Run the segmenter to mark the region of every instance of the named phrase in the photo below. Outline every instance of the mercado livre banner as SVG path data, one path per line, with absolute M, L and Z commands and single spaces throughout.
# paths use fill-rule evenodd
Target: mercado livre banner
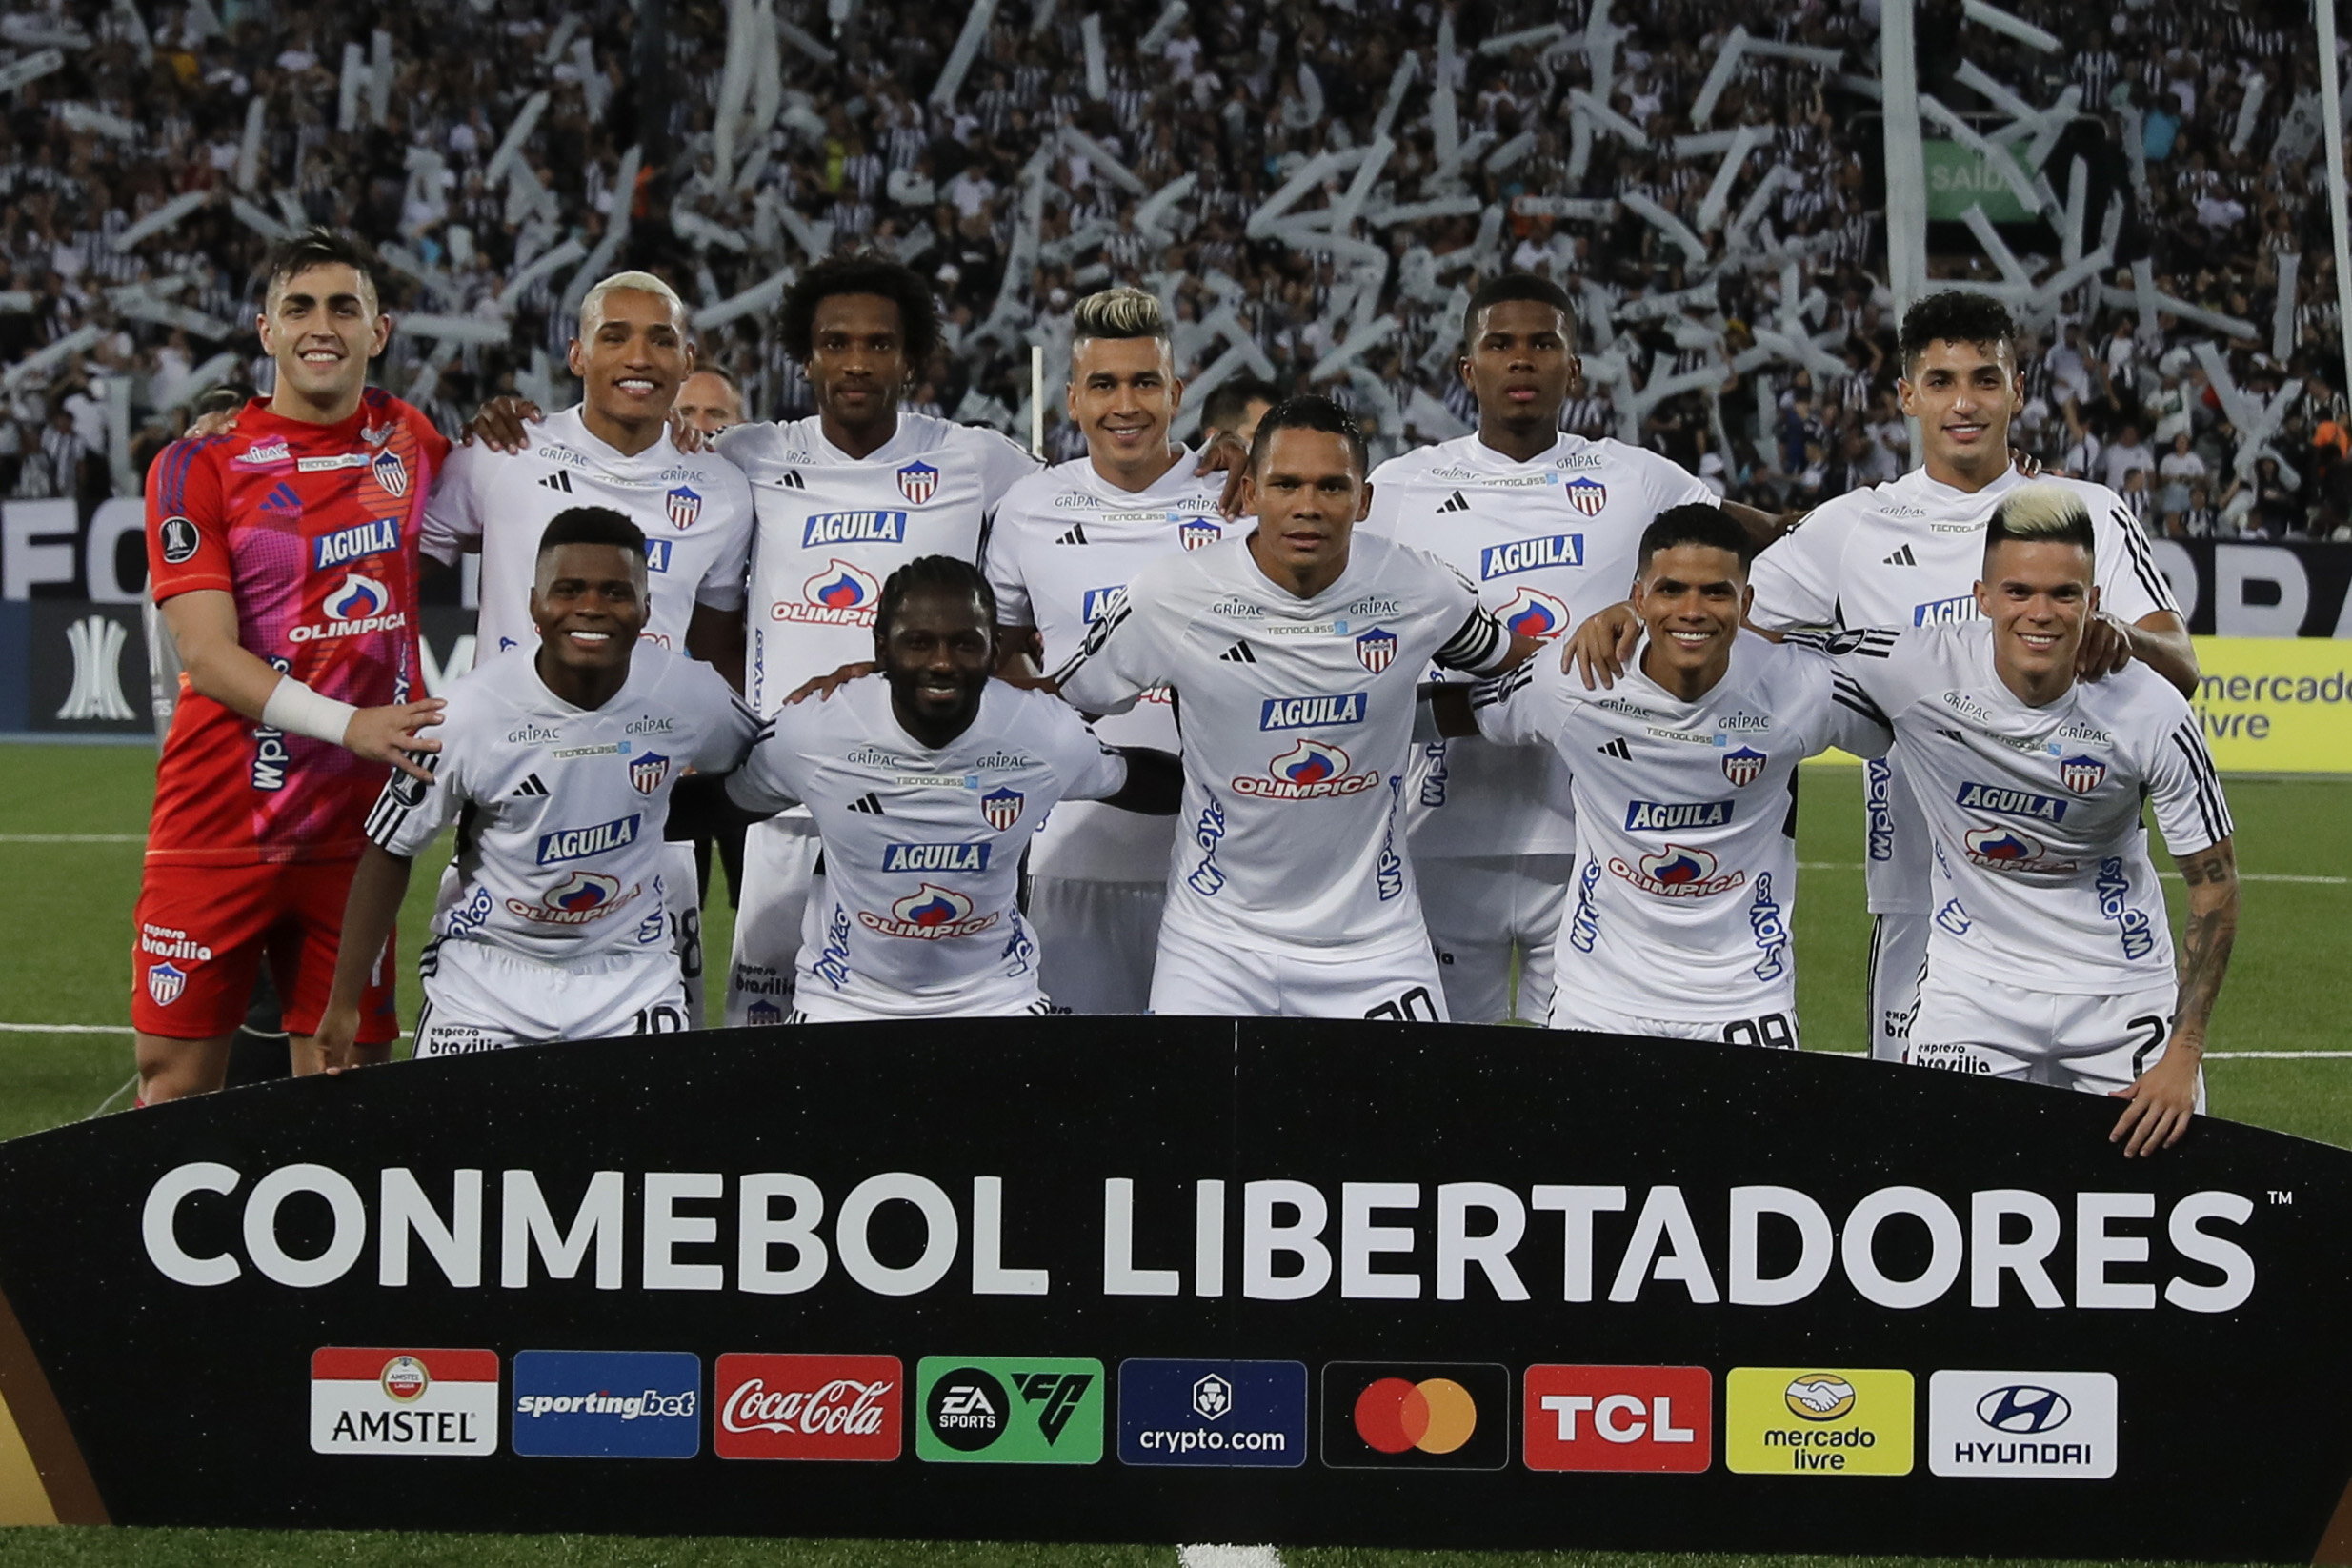
M 2125 1161 L 2109 1141 L 2111 1100 L 1781 1051 L 1466 1028 L 1141 1018 L 963 1021 L 746 1031 L 539 1048 L 233 1091 L 0 1144 L 0 1518 L 156 1524 L 1851 1552 L 2342 1560 L 2352 1552 L 2352 1153 L 2211 1119 L 2161 1157 Z

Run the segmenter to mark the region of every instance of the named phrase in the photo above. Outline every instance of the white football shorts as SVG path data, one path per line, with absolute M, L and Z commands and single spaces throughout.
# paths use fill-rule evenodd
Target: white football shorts
M 1747 1018 L 1725 1020 L 1667 1019 L 1619 1013 L 1558 992 L 1554 997 L 1546 1027 L 1607 1034 L 1757 1046 L 1761 1048 L 1795 1050 L 1800 1048 L 1794 1007 Z
M 2169 1040 L 2178 992 L 2169 984 L 2120 995 L 2060 994 L 1987 984 L 1957 970 L 1937 971 L 1932 966 L 1920 985 L 1904 1059 L 1915 1065 L 2101 1094 L 2126 1087 L 2161 1057 Z M 2205 1112 L 2205 1090 L 2201 1068 L 2195 1111 Z
M 1419 1022 L 1448 1022 L 1444 992 L 1433 952 L 1417 930 L 1410 940 L 1354 947 L 1312 948 L 1274 944 L 1256 935 L 1240 935 L 1217 943 L 1163 925 L 1152 984 L 1152 1012 L 1162 1015 L 1357 1018 Z
M 681 978 L 674 953 L 666 943 L 604 954 L 564 964 L 546 963 L 473 940 L 441 940 L 431 945 L 420 962 L 425 998 L 416 1020 L 414 1060 L 534 1044 L 682 1032 L 688 1027 Z
M 1553 952 L 1575 863 L 1573 855 L 1546 854 L 1492 858 L 1416 859 L 1415 868 L 1424 918 L 1436 953 L 1452 1020 L 1472 1023 L 1498 1023 L 1510 1018 L 1541 1021 L 1551 1001 L 1554 975 Z M 1518 995 L 1510 994 L 1511 965 L 1515 947 L 1520 955 Z
M 1150 1010 L 1152 983 L 1166 894 L 1165 881 L 1142 883 L 1036 877 L 1031 881 L 1027 915 L 1038 942 L 1043 987 L 1059 1007 L 1083 1015 L 1142 1014 Z
M 673 949 L 679 966 L 690 1029 L 705 1027 L 704 953 L 702 944 L 699 879 L 694 843 L 687 841 L 670 841 L 665 848 L 662 884 Z
M 745 834 L 743 885 L 739 892 L 724 1015 L 727 1027 L 784 1022 L 793 1012 L 796 967 L 821 844 L 813 820 L 805 815 L 786 815 L 753 824 Z

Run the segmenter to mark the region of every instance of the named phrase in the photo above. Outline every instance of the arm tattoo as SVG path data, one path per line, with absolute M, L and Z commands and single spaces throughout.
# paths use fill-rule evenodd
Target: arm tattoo
M 2185 1023 L 2201 1035 L 2221 988 L 2234 941 L 2238 914 L 2237 876 L 2233 845 L 2226 839 L 2197 854 L 2181 858 L 2179 865 L 2191 895 L 2191 909 L 2185 920 L 2180 963 L 2176 1031 Z

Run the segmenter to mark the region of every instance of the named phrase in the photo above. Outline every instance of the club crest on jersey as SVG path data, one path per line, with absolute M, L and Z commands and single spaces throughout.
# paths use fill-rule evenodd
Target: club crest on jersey
M 1719 894 L 1744 884 L 1745 872 L 1721 873 L 1716 856 L 1704 849 L 1668 845 L 1658 852 L 1641 855 L 1637 866 L 1618 857 L 1609 861 L 1609 872 L 1641 891 L 1663 897 L 1696 897 Z
M 1543 640 L 1556 636 L 1566 630 L 1569 624 L 1569 613 L 1563 601 L 1546 593 L 1521 586 L 1498 613 L 1507 630 L 1514 634 Z
M 1267 777 L 1246 775 L 1233 779 L 1233 787 L 1237 794 L 1272 799 L 1298 800 L 1351 795 L 1372 788 L 1381 781 L 1377 768 L 1356 775 L 1349 773 L 1351 762 L 1345 750 L 1318 739 L 1303 738 L 1294 748 L 1270 761 Z
M 2062 782 L 2069 791 L 2078 794 L 2089 794 L 2103 782 L 2107 770 L 2104 764 L 2088 755 L 2080 754 L 2062 758 L 2060 765 Z
M 936 468 L 917 460 L 902 466 L 896 471 L 896 479 L 902 494 L 911 505 L 920 506 L 926 504 L 936 492 L 940 473 Z
M 681 530 L 690 529 L 698 518 L 703 504 L 701 495 L 690 488 L 681 485 L 667 491 L 665 498 L 666 512 L 672 525 Z
M 1588 477 L 1578 477 L 1566 481 L 1562 486 L 1563 493 L 1570 504 L 1583 515 L 1595 516 L 1605 507 L 1607 499 L 1606 487 L 1600 482 Z
M 151 999 L 159 1006 L 169 1006 L 184 993 L 188 977 L 187 973 L 170 962 L 162 962 L 151 966 L 148 973 L 148 987 Z
M 629 761 L 630 783 L 642 794 L 651 795 L 658 790 L 666 778 L 670 768 L 670 759 L 659 754 L 649 752 Z
M 1768 760 L 1768 754 L 1743 746 L 1720 758 L 1721 769 L 1727 780 L 1735 786 L 1743 787 L 1752 783 L 1759 776 Z
M 887 915 L 860 910 L 858 922 L 881 935 L 919 940 L 934 940 L 975 935 L 994 925 L 998 917 L 996 911 L 975 916 L 973 899 L 958 892 L 923 881 L 916 892 L 894 901 Z
M 1963 781 L 1956 794 L 1956 802 L 1964 808 L 2057 824 L 2061 822 L 2068 807 L 2067 801 L 2006 786 Z
M 804 581 L 802 602 L 780 601 L 772 608 L 774 619 L 799 623 L 835 625 L 872 625 L 881 586 L 872 573 L 837 558 L 831 559 L 826 570 Z
M 863 511 L 813 514 L 804 523 L 802 548 L 815 548 L 845 543 L 903 544 L 907 513 L 897 511 Z
M 980 796 L 980 809 L 985 819 L 995 831 L 1003 832 L 1009 830 L 1021 815 L 1025 799 L 1024 793 L 1006 787 L 1000 787 Z
M 1376 628 L 1357 636 L 1355 640 L 1357 655 L 1360 663 L 1370 672 L 1377 674 L 1386 670 L 1394 660 L 1398 641 L 1396 634 L 1383 629 Z
M 1202 518 L 1190 518 L 1179 521 L 1178 529 L 1179 541 L 1187 551 L 1198 550 L 1220 541 L 1222 534 L 1221 527 L 1216 522 Z
M 387 449 L 378 452 L 369 467 L 374 480 L 387 493 L 395 498 L 404 497 L 410 489 L 410 476 L 406 464 L 398 453 Z
M 1584 557 L 1582 534 L 1561 534 L 1530 539 L 1515 540 L 1483 548 L 1480 553 L 1480 580 L 1491 580 L 1519 573 L 1553 567 L 1582 567 Z

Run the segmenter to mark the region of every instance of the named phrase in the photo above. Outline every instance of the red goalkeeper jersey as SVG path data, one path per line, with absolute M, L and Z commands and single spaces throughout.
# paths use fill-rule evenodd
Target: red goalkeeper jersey
M 417 623 L 418 532 L 426 494 L 450 445 L 415 409 L 372 388 L 352 418 L 332 426 L 279 418 L 258 398 L 245 406 L 231 435 L 176 441 L 157 456 L 147 488 L 151 581 L 158 604 L 185 592 L 214 589 L 233 594 L 242 647 L 325 695 L 364 708 L 421 698 Z M 364 845 L 363 824 L 389 770 L 327 742 L 284 734 L 192 691 L 184 690 L 162 754 L 147 854 L 150 864 L 218 865 L 356 859 Z

